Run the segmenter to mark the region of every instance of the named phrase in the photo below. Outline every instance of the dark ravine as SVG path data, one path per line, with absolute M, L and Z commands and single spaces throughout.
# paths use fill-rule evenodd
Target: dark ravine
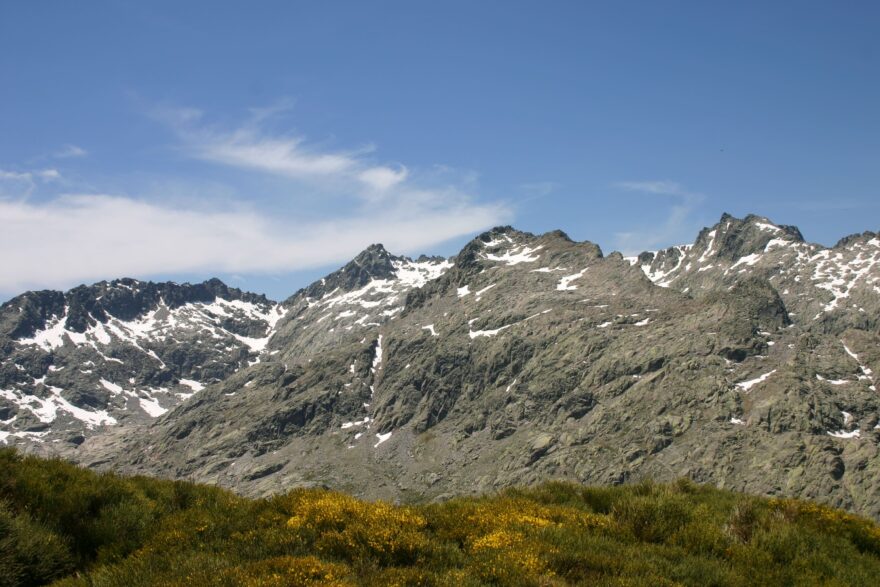
M 693 244 L 627 258 L 557 232 L 536 236 L 503 226 L 476 237 L 453 259 L 396 257 L 374 244 L 346 266 L 278 304 L 210 281 L 193 287 L 122 280 L 61 292 L 28 292 L 0 307 L 0 413 L 4 441 L 41 453 L 53 453 L 95 467 L 217 483 L 253 496 L 300 486 L 327 485 L 367 497 L 427 500 L 562 477 L 594 484 L 685 477 L 731 489 L 815 499 L 880 518 L 880 397 L 875 386 L 880 357 L 880 236 L 870 232 L 841 239 L 832 249 L 805 242 L 799 230 L 755 215 L 739 219 L 724 214 L 718 224 L 701 232 Z

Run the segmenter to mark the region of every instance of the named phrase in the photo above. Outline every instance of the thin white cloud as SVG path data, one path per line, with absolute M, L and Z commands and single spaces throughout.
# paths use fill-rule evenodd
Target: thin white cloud
M 24 171 L 12 171 L 0 169 L 0 197 L 25 198 L 29 197 L 37 189 L 38 185 L 62 180 L 62 176 L 58 170 L 53 168 Z
M 523 183 L 518 186 L 520 190 L 534 196 L 542 197 L 547 196 L 559 189 L 562 185 L 553 181 L 541 181 L 535 182 Z
M 49 181 L 53 181 L 61 179 L 61 173 L 56 169 L 50 167 L 45 169 L 35 170 L 22 172 L 8 171 L 0 169 L 0 181 L 21 182 L 33 182 L 37 180 Z
M 52 155 L 53 157 L 61 159 L 74 158 L 80 158 L 88 155 L 88 151 L 80 146 L 72 144 L 68 144 Z
M 36 174 L 39 178 L 45 181 L 56 181 L 61 179 L 61 175 L 59 171 L 53 168 L 39 170 Z
M 248 109 L 251 115 L 251 119 L 253 123 L 258 123 L 272 118 L 280 114 L 286 113 L 292 110 L 295 104 L 294 100 L 288 97 L 282 98 L 267 106 L 259 107 L 253 107 Z
M 32 185 L 34 181 L 34 175 L 29 172 L 7 171 L 0 169 L 0 182 L 14 184 L 19 183 Z
M 511 220 L 511 212 L 503 202 L 481 203 L 471 195 L 476 185 L 471 175 L 429 171 L 416 177 L 405 165 L 375 162 L 373 149 L 333 150 L 306 142 L 304 138 L 263 129 L 269 118 L 288 108 L 283 105 L 251 112 L 252 118 L 237 128 L 224 129 L 204 123 L 205 115 L 198 109 L 168 109 L 155 115 L 175 132 L 182 155 L 229 168 L 280 177 L 284 185 L 276 195 L 244 201 L 232 188 L 208 178 L 188 179 L 199 184 L 192 197 L 169 194 L 158 197 L 140 182 L 135 196 L 114 194 L 61 194 L 34 202 L 25 197 L 0 199 L 0 248 L 12 252 L 0 267 L 0 290 L 10 295 L 31 288 L 65 288 L 79 283 L 125 276 L 147 277 L 158 274 L 217 273 L 254 274 L 293 271 L 347 261 L 371 242 L 382 242 L 392 251 L 404 253 L 428 252 L 433 245 Z M 47 169 L 20 175 L 5 171 L 24 188 L 63 179 L 57 170 Z M 308 196 L 319 187 L 320 199 Z
M 296 179 L 308 179 L 335 175 L 348 171 L 356 166 L 355 159 L 346 153 L 322 153 L 312 151 L 305 146 L 301 138 L 277 138 L 262 136 L 250 129 L 240 129 L 228 134 L 202 132 L 190 137 L 199 139 L 190 141 L 190 152 L 194 157 L 211 162 L 287 176 Z
M 11 293 L 42 287 L 66 288 L 79 283 L 132 275 L 142 277 L 163 273 L 216 272 L 248 274 L 296 270 L 345 261 L 371 242 L 383 242 L 392 251 L 421 251 L 448 239 L 467 234 L 507 219 L 508 211 L 501 205 L 474 205 L 451 194 L 452 205 L 441 207 L 421 203 L 378 211 L 373 214 L 331 218 L 318 222 L 298 223 L 294 220 L 275 218 L 255 211 L 230 208 L 219 212 L 202 209 L 184 210 L 125 197 L 102 195 L 65 195 L 45 204 L 0 200 L 0 249 L 16 252 L 0 263 L 0 291 Z
M 32 173 L 28 172 L 20 172 L 8 171 L 0 169 L 0 181 L 32 181 L 33 177 Z
M 692 212 L 706 199 L 703 194 L 691 191 L 677 182 L 665 180 L 654 180 L 650 181 L 624 181 L 611 184 L 616 189 L 652 196 L 666 197 L 672 202 L 663 221 L 652 225 L 638 231 L 615 233 L 616 246 L 626 255 L 634 255 L 644 251 L 681 242 L 683 238 L 689 238 L 693 231 Z
M 562 187 L 559 183 L 551 181 L 541 181 L 537 182 L 529 182 L 518 185 L 517 189 L 524 194 L 519 200 L 520 203 L 541 199 L 546 199 Z
M 659 180 L 657 181 L 632 181 L 618 182 L 612 185 L 619 189 L 636 192 L 679 197 L 686 201 L 695 203 L 704 200 L 704 195 L 686 190 L 682 185 L 676 182 L 665 180 Z
M 372 146 L 346 150 L 324 148 L 308 143 L 304 137 L 285 133 L 269 132 L 265 128 L 271 118 L 292 108 L 289 102 L 283 102 L 277 105 L 260 109 L 251 109 L 251 118 L 236 128 L 219 128 L 204 122 L 205 115 L 197 109 L 165 109 L 154 112 L 154 116 L 169 126 L 177 134 L 182 152 L 195 159 L 222 165 L 285 177 L 297 181 L 319 186 L 340 195 L 357 196 L 369 202 L 394 195 L 391 190 L 413 189 L 413 185 L 407 185 L 410 174 L 406 166 L 399 164 L 377 164 L 369 158 L 375 150 Z
M 374 190 L 383 192 L 401 183 L 407 178 L 408 170 L 402 166 L 397 169 L 393 169 L 389 167 L 378 166 L 369 168 L 363 171 L 358 175 L 358 179 Z

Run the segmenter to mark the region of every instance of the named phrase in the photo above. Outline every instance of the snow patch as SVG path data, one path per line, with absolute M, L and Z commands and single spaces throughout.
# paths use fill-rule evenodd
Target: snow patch
M 48 397 L 44 398 L 26 394 L 13 390 L 0 390 L 0 397 L 14 403 L 21 409 L 27 409 L 43 423 L 51 423 L 55 421 L 59 411 L 66 412 L 76 419 L 82 421 L 89 429 L 102 425 L 114 425 L 118 422 L 104 410 L 91 411 L 80 408 L 72 404 L 61 396 L 61 389 L 53 386 L 47 386 L 51 393 Z M 20 433 L 12 433 L 13 436 L 20 437 Z
M 383 351 L 382 347 L 383 335 L 380 334 L 378 337 L 375 350 L 375 354 L 372 363 L 371 372 L 374 373 L 381 367 Z
M 525 245 L 521 245 L 504 252 L 502 255 L 486 254 L 485 258 L 491 261 L 502 262 L 509 266 L 513 266 L 523 263 L 530 263 L 538 260 L 540 256 L 531 256 L 544 247 L 540 245 L 534 248 Z
M 744 256 L 738 259 L 739 260 L 730 267 L 731 270 L 739 266 L 744 264 L 748 266 L 754 266 L 762 257 L 762 255 L 758 253 L 748 255 Z
M 356 421 L 346 422 L 341 425 L 341 429 L 347 429 L 358 426 L 362 426 L 369 423 L 371 420 L 369 417 L 365 417 L 364 419 Z
M 736 387 L 742 390 L 747 392 L 753 387 L 767 380 L 770 376 L 776 372 L 776 368 L 754 379 L 736 383 Z
M 114 394 L 119 394 L 123 392 L 123 388 L 119 385 L 101 378 L 99 381 L 102 386 L 109 391 Z
M 860 431 L 859 429 L 849 432 L 844 431 L 830 432 L 832 431 L 827 432 L 828 435 L 836 438 L 845 439 L 860 438 Z
M 420 288 L 428 282 L 438 278 L 444 274 L 447 270 L 453 266 L 452 262 L 447 260 L 437 261 L 428 261 L 420 262 L 404 260 L 396 260 L 391 262 L 395 270 L 396 278 L 400 285 L 409 288 Z
M 384 434 L 376 433 L 376 438 L 378 439 L 374 447 L 374 449 L 391 438 L 392 432 L 388 432 Z
M 181 378 L 179 382 L 180 384 L 188 387 L 194 391 L 192 392 L 197 392 L 201 391 L 205 388 L 204 384 L 198 381 L 189 379 L 185 379 Z
M 562 277 L 558 283 L 556 289 L 559 291 L 572 291 L 577 289 L 577 286 L 571 285 L 570 286 L 571 282 L 576 280 L 582 277 L 587 270 L 587 268 L 583 268 L 580 272 L 570 275 Z
M 488 330 L 473 331 L 469 331 L 469 338 L 474 339 L 480 337 L 491 337 L 496 335 L 500 332 L 514 325 L 512 324 L 508 325 L 502 326 L 496 329 Z
M 478 300 L 479 299 L 481 295 L 493 288 L 498 284 L 492 284 L 476 292 L 475 291 L 475 296 Z
M 152 397 L 145 398 L 139 397 L 139 403 L 142 410 L 152 417 L 158 417 L 166 413 L 168 410 L 162 407 L 156 399 Z
M 758 228 L 763 231 L 776 232 L 781 232 L 781 229 L 774 225 L 766 223 L 760 222 L 755 222 L 754 225 Z
M 66 307 L 61 317 L 53 316 L 46 329 L 36 331 L 32 337 L 20 339 L 18 342 L 22 345 L 36 345 L 41 347 L 48 351 L 54 350 L 63 346 L 67 332 L 65 328 L 65 320 L 68 308 Z

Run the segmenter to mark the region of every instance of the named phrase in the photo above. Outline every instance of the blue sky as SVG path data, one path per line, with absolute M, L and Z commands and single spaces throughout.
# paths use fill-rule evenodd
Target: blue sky
M 283 298 L 378 240 L 399 253 L 453 254 L 473 235 L 497 223 L 537 232 L 560 228 L 576 239 L 596 241 L 605 251 L 634 252 L 688 241 L 725 211 L 738 215 L 754 212 L 801 228 L 808 240 L 828 244 L 849 233 L 880 229 L 880 4 L 873 2 L 332 2 L 6 2 L 0 8 L 0 300 L 32 288 L 62 288 L 125 275 L 154 279 L 197 280 L 216 275 L 236 286 Z

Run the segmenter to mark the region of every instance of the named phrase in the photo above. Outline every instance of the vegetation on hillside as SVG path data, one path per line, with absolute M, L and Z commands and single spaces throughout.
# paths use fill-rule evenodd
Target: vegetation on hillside
M 21 456 L 9 448 L 0 450 L 0 586 L 52 584 L 61 586 L 244 585 L 267 586 L 308 585 L 630 585 L 868 585 L 880 582 L 880 527 L 871 521 L 814 503 L 790 499 L 767 499 L 727 492 L 683 481 L 669 485 L 647 483 L 605 489 L 552 482 L 533 489 L 510 489 L 493 496 L 455 499 L 441 504 L 403 505 L 361 501 L 341 493 L 319 490 L 296 490 L 269 499 L 251 500 L 211 486 L 89 472 L 62 462 Z

